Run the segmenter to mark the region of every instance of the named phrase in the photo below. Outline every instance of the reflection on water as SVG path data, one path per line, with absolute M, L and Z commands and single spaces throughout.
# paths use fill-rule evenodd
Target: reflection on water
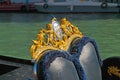
M 59 19 L 60 18 L 65 17 L 69 19 L 70 20 L 88 20 L 103 19 L 120 19 L 120 14 L 118 13 L 119 14 L 107 13 L 103 13 L 105 14 L 100 13 L 94 14 L 96 13 L 92 14 L 94 13 L 87 14 L 89 13 L 84 14 L 86 13 L 74 14 L 67 13 L 65 14 L 47 14 L 33 13 L 0 13 L 0 22 L 10 22 L 8 23 L 13 22 L 28 22 L 26 23 L 30 22 L 34 22 L 32 23 L 37 22 L 49 21 L 51 19 L 51 15 L 53 15 Z

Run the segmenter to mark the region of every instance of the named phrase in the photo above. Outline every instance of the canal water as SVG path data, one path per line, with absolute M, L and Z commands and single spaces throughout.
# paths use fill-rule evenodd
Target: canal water
M 69 13 L 63 14 L 48 14 L 34 13 L 0 13 L 0 23 L 6 22 L 10 23 L 11 22 L 26 23 L 26 22 L 29 23 L 42 22 L 51 20 L 52 16 L 57 17 L 59 19 L 63 17 L 65 17 L 70 20 L 91 20 L 106 19 L 120 19 L 120 14 L 118 13 L 119 14 L 115 13 L 100 13 L 94 14 L 96 13 L 89 13 L 91 14 L 87 13 L 73 14 Z
M 31 59 L 30 53 L 29 51 L 30 47 L 32 44 L 32 39 L 34 39 L 37 37 L 35 36 L 40 28 L 39 22 L 40 23 L 46 23 L 50 21 L 53 15 L 54 16 L 59 20 L 63 17 L 66 17 L 71 22 L 73 20 L 85 20 L 82 22 L 89 20 L 107 21 L 105 20 L 110 19 L 113 21 L 115 21 L 113 20 L 120 21 L 116 19 L 120 19 L 120 14 L 116 14 L 110 13 L 109 14 L 105 13 L 103 14 L 99 13 L 95 14 L 94 13 L 88 14 L 90 13 L 82 14 L 84 13 L 76 14 L 72 14 L 68 13 L 64 14 L 50 14 L 32 13 L 0 13 L 0 35 L 1 39 L 0 40 L 0 55 L 16 57 L 17 58 L 27 59 Z M 95 37 L 96 36 L 97 42 L 98 40 L 101 45 L 100 46 L 101 50 L 102 49 L 103 53 L 102 51 L 103 54 L 106 53 L 107 49 L 104 49 L 102 48 L 101 47 L 103 47 L 109 44 L 109 37 L 106 41 L 108 43 L 104 44 L 105 42 L 102 36 L 105 38 L 106 38 L 105 36 L 107 36 L 110 34 L 110 39 L 115 42 L 113 43 L 117 45 L 118 45 L 117 49 L 117 50 L 115 49 L 116 53 L 115 51 L 116 54 L 119 49 L 119 45 L 117 42 L 118 39 L 119 42 L 119 38 L 115 40 L 114 40 L 114 36 L 111 36 L 111 34 L 114 33 L 119 34 L 119 30 L 118 27 L 110 28 L 109 30 L 113 32 L 112 33 L 108 33 L 108 27 L 105 27 L 101 28 L 102 32 L 106 32 L 108 34 L 103 35 L 100 30 L 98 31 L 97 27 L 89 27 L 90 29 L 87 28 L 83 30 L 89 30 L 84 34 L 88 34 L 88 36 L 90 36 L 92 35 Z M 114 45 L 110 45 L 111 46 L 110 49 L 114 48 Z M 114 32 L 113 28 L 117 28 L 118 29 Z M 101 37 L 99 39 L 97 36 L 98 35 Z M 29 28 L 27 27 L 24 26 L 29 26 Z M 97 35 L 96 33 L 97 31 L 98 33 Z M 15 27 L 18 26 L 20 27 Z M 100 33 L 101 35 L 99 35 Z M 114 51 L 113 49 L 112 51 Z M 117 23 L 118 25 L 118 22 Z M 34 27 L 35 26 L 37 27 Z M 111 41 L 110 43 L 111 44 Z M 108 48 L 109 50 L 109 47 Z

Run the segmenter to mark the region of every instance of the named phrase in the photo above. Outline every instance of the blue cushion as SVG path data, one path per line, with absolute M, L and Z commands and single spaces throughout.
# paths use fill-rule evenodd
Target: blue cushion
M 53 79 L 55 76 L 58 76 L 58 77 L 56 77 L 57 79 L 56 80 L 65 80 L 67 78 L 68 80 L 69 78 L 67 78 L 68 76 L 71 77 L 71 76 L 69 76 L 69 75 L 71 75 L 71 74 L 77 74 L 75 75 L 76 76 L 78 75 L 78 78 L 79 78 L 78 80 L 88 80 L 86 79 L 86 75 L 85 75 L 84 71 L 78 59 L 77 59 L 66 52 L 64 51 L 51 50 L 51 51 L 47 51 L 45 54 L 39 61 L 35 63 L 35 65 L 34 65 L 34 70 L 36 74 L 36 77 L 38 80 L 55 80 Z M 59 66 L 53 66 L 55 69 L 53 69 L 53 71 L 50 71 L 50 68 L 52 67 L 53 64 L 55 63 L 57 65 L 55 62 L 54 62 L 59 60 L 59 62 L 56 62 L 61 64 L 58 64 L 58 65 L 63 65 L 63 66 L 60 66 L 60 68 L 63 68 L 63 70 L 62 69 L 60 73 L 63 73 L 63 74 L 68 75 L 68 76 L 66 76 L 66 78 L 65 78 L 65 76 L 63 76 L 64 78 L 62 78 L 62 76 L 61 76 L 62 74 L 61 75 L 59 74 L 59 69 L 58 69 L 58 72 L 55 72 L 55 73 L 57 73 L 56 75 L 53 75 L 54 74 L 54 72 L 53 72 L 58 67 L 59 68 Z M 74 65 L 74 68 L 72 69 L 73 68 L 67 69 L 67 68 L 69 68 L 69 63 L 71 67 L 71 62 Z M 74 71 L 72 73 L 65 74 L 66 72 Z M 51 72 L 53 76 L 51 76 Z M 67 67 L 66 69 L 64 69 L 66 67 Z M 58 73 L 59 75 L 57 75 Z M 69 70 L 69 71 L 66 70 Z M 66 64 L 68 64 L 66 65 Z M 74 69 L 74 68 L 76 68 Z M 73 76 L 73 77 L 75 77 Z M 71 80 L 73 80 L 71 79 Z M 70 69 L 71 69 L 71 70 Z M 76 80 L 77 80 L 77 79 Z

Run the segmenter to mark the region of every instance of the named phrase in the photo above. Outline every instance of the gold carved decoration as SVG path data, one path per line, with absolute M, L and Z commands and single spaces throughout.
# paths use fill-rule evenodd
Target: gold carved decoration
M 45 51 L 50 50 L 63 50 L 67 51 L 70 45 L 74 39 L 78 38 L 82 38 L 83 36 L 83 34 L 79 31 L 78 27 L 75 26 L 68 21 L 67 22 L 66 18 L 61 19 L 61 23 L 58 23 L 57 19 L 55 18 L 53 18 L 51 22 L 47 24 L 46 29 L 41 29 L 39 32 L 39 34 L 37 34 L 37 40 L 33 40 L 33 45 L 32 45 L 30 50 L 32 58 L 37 61 L 39 59 L 43 56 Z
M 111 77 L 112 75 L 112 74 L 119 77 L 120 79 L 120 69 L 117 68 L 119 67 L 111 66 L 109 67 L 108 68 L 108 73 Z

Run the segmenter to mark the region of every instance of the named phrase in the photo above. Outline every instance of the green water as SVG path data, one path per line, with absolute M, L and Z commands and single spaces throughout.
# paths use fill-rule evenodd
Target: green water
M 24 13 L 0 13 L 0 55 L 8 56 L 13 57 L 25 59 L 31 59 L 29 50 L 31 45 L 32 45 L 32 39 L 36 39 L 36 35 L 39 31 L 40 28 L 45 28 L 46 24 L 46 23 L 50 22 L 51 16 L 51 14 L 44 14 L 32 13 L 28 14 Z M 120 14 L 55 14 L 59 21 L 61 19 L 59 18 L 65 17 L 69 20 L 75 25 L 79 27 L 79 28 L 83 33 L 83 34 L 92 38 L 95 39 L 98 45 L 100 53 L 100 56 L 104 59 L 108 57 L 115 56 L 120 56 Z

